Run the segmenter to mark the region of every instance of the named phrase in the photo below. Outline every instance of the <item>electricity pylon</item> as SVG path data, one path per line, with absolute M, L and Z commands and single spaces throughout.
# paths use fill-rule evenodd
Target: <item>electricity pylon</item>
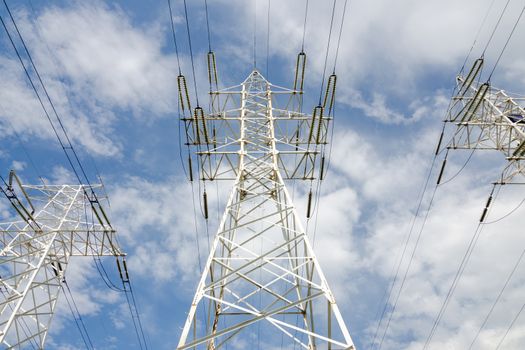
M 481 57 L 475 61 L 469 73 L 465 76 L 458 75 L 456 92 L 451 101 L 451 107 L 446 122 L 456 125 L 451 142 L 448 146 L 449 149 L 497 150 L 504 154 L 508 162 L 502 172 L 501 177 L 498 181 L 501 185 L 512 181 L 517 174 L 525 175 L 525 118 L 524 97 L 512 96 L 503 90 L 492 87 L 489 82 L 480 83 L 479 79 L 484 61 Z
M 302 113 L 299 102 L 302 97 L 302 77 L 296 78 L 294 90 L 280 88 L 269 82 L 255 69 L 240 86 L 212 92 L 212 113 L 205 115 L 199 107 L 192 116 L 182 118 L 186 123 L 187 143 L 197 148 L 201 180 L 233 179 L 234 183 L 176 349 L 217 349 L 232 346 L 239 348 L 291 348 L 291 346 L 307 349 L 355 349 L 347 328 L 320 266 L 283 178 L 309 180 L 323 176 L 324 160 L 320 149 L 327 143 L 328 127 L 331 117 L 323 115 L 327 102 L 332 109 L 336 75 L 330 77 L 323 105 L 316 107 L 312 116 Z M 191 110 L 183 76 L 179 76 L 180 97 L 187 110 Z M 279 99 L 284 99 L 284 108 L 275 106 Z M 204 192 L 204 212 L 207 217 L 206 195 Z M 312 204 L 309 195 L 308 212 Z M 216 79 L 216 71 L 209 76 Z
M 2 348 L 9 349 L 38 348 L 43 349 L 70 258 L 72 256 L 124 256 L 116 241 L 115 232 L 99 202 L 96 193 L 102 186 L 68 185 L 45 185 L 39 186 L 23 185 L 12 171 L 9 184 L 5 183 L 5 188 L 0 186 L 1 191 L 9 200 L 20 217 L 19 221 L 0 223 L 0 343 Z M 17 184 L 19 191 L 14 191 Z

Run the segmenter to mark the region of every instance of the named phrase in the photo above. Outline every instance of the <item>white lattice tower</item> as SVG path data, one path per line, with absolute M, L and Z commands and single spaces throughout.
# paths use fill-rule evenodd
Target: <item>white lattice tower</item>
M 22 220 L 0 224 L 1 250 L 0 255 L 0 343 L 2 348 L 9 349 L 37 348 L 43 349 L 69 261 L 71 256 L 123 256 L 116 242 L 115 233 L 98 201 L 94 201 L 96 186 L 71 185 L 50 186 L 21 186 L 20 188 L 28 202 L 8 196 Z M 32 213 L 33 204 L 37 211 Z M 9 193 L 14 193 L 13 188 Z
M 354 349 L 354 345 L 301 222 L 298 213 L 281 175 L 282 170 L 288 178 L 313 179 L 315 164 L 319 162 L 319 147 L 325 144 L 329 118 L 319 114 L 313 117 L 299 112 L 295 102 L 300 96 L 298 91 L 279 88 L 270 83 L 255 69 L 240 86 L 212 93 L 214 112 L 206 116 L 197 112 L 193 118 L 186 118 L 189 144 L 198 147 L 202 180 L 234 179 L 234 184 L 183 329 L 177 349 L 221 349 L 230 346 L 248 349 L 267 348 L 342 349 Z M 274 107 L 275 95 L 288 95 L 284 109 Z M 238 102 L 237 107 L 228 108 L 228 102 Z M 291 122 L 295 127 L 289 128 L 282 125 Z M 295 157 L 296 161 L 287 158 L 288 154 Z
M 512 181 L 517 174 L 525 175 L 525 97 L 512 96 L 503 90 L 492 87 L 489 82 L 479 83 L 479 77 L 484 63 L 482 58 L 476 60 L 472 68 L 466 76 L 458 76 L 456 93 L 452 100 L 451 108 L 446 121 L 457 125 L 452 140 L 448 147 L 454 149 L 498 150 L 504 154 L 508 162 L 499 181 L 504 184 Z

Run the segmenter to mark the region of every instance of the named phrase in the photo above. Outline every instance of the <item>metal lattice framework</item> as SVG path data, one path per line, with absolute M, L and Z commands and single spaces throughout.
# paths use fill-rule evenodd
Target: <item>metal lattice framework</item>
M 355 349 L 354 345 L 304 229 L 283 178 L 314 179 L 316 164 L 321 162 L 318 148 L 326 143 L 326 137 L 330 118 L 323 116 L 323 107 L 316 108 L 313 117 L 300 112 L 300 92 L 276 87 L 269 82 L 255 69 L 240 86 L 212 93 L 214 111 L 209 116 L 197 111 L 193 117 L 185 118 L 189 144 L 196 147 L 200 161 L 202 180 L 233 178 L 234 183 L 184 327 L 177 349 L 218 349 L 233 345 L 243 348 L 254 348 L 258 344 L 263 348 L 298 346 L 305 349 Z M 274 105 L 280 95 L 284 100 L 285 109 Z M 228 106 L 237 101 L 237 107 Z
M 466 77 L 457 76 L 457 92 L 453 99 L 447 122 L 456 124 L 456 129 L 449 147 L 453 149 L 466 149 L 497 150 L 503 153 L 508 161 L 500 179 L 501 183 L 510 183 L 517 174 L 525 175 L 525 110 L 523 106 L 525 102 L 525 97 L 512 97 L 503 90 L 494 88 L 488 82 L 480 83 L 477 78 L 481 72 L 483 64 L 483 59 L 477 59 Z
M 0 264 L 0 343 L 2 348 L 11 349 L 20 349 L 29 347 L 43 349 L 62 285 L 67 267 L 71 256 L 123 256 L 117 244 L 115 234 L 99 202 L 90 197 L 101 187 L 80 185 L 40 186 L 26 186 L 19 187 L 28 202 L 24 203 L 17 198 L 13 188 L 3 189 L 20 216 L 21 221 L 0 224 L 0 237 L 1 243 Z

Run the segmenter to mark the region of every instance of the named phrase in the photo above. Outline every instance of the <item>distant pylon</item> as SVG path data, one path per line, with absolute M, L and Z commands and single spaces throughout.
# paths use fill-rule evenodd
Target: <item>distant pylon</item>
M 282 171 L 285 178 L 309 180 L 319 177 L 325 164 L 318 149 L 327 143 L 329 116 L 323 116 L 324 106 L 319 106 L 311 117 L 298 111 L 296 101 L 302 91 L 284 89 L 271 84 L 255 69 L 241 85 L 212 93 L 213 112 L 209 115 L 197 113 L 185 119 L 188 143 L 197 147 L 202 180 L 234 179 L 234 184 L 184 326 L 177 349 L 221 349 L 225 348 L 264 349 L 272 348 L 337 349 L 356 349 L 335 300 L 322 271 L 283 179 Z M 284 107 L 274 107 L 275 99 L 287 95 Z M 335 78 L 333 78 L 327 93 L 332 95 L 335 88 Z M 187 93 L 181 88 L 181 100 L 186 100 Z M 321 171 L 315 174 L 316 164 L 321 164 Z M 331 96 L 325 101 L 334 102 Z
M 479 79 L 484 63 L 483 58 L 479 58 L 474 63 L 471 69 L 466 76 L 458 75 L 457 80 L 457 87 L 456 92 L 451 101 L 451 106 L 446 122 L 455 125 L 451 142 L 445 146 L 449 149 L 496 150 L 504 154 L 508 162 L 503 170 L 500 178 L 497 183 L 502 184 L 513 182 L 517 175 L 525 176 L 525 108 L 523 104 L 524 98 L 510 94 L 500 89 L 495 88 L 488 82 L 480 83 Z M 443 138 L 443 133 L 440 142 Z
M 23 185 L 12 171 L 6 189 L 0 185 L 1 192 L 7 197 L 20 217 L 19 221 L 0 223 L 0 344 L 2 349 L 21 349 L 30 348 L 43 349 L 70 258 L 72 256 L 119 256 L 123 255 L 116 241 L 115 233 L 95 194 L 102 186 L 68 185 L 53 185 L 37 186 Z M 15 189 L 16 184 L 20 192 L 17 196 Z

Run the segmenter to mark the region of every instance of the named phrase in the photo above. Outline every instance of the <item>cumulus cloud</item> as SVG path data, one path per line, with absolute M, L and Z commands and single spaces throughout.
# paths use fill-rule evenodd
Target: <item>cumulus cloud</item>
M 136 117 L 136 121 L 147 123 L 153 119 L 173 113 L 176 93 L 175 80 L 176 73 L 175 58 L 163 51 L 166 44 L 164 28 L 160 25 L 144 28 L 132 26 L 132 19 L 117 6 L 112 6 L 99 2 L 84 4 L 76 2 L 65 7 L 47 7 L 32 20 L 26 11 L 16 11 L 15 17 L 56 109 L 73 143 L 79 144 L 94 154 L 109 156 L 118 155 L 122 150 L 122 138 L 114 133 L 116 123 L 129 119 L 129 112 Z M 22 69 L 13 55 L 4 55 L 0 60 L 0 70 L 3 76 L 0 97 L 1 117 L 7 136 L 15 130 L 25 138 L 34 137 L 52 140 L 55 136 L 35 95 L 31 89 Z M 31 73 L 50 116 L 60 134 L 60 128 L 35 74 Z M 24 61 L 29 67 L 29 61 L 24 57 Z

